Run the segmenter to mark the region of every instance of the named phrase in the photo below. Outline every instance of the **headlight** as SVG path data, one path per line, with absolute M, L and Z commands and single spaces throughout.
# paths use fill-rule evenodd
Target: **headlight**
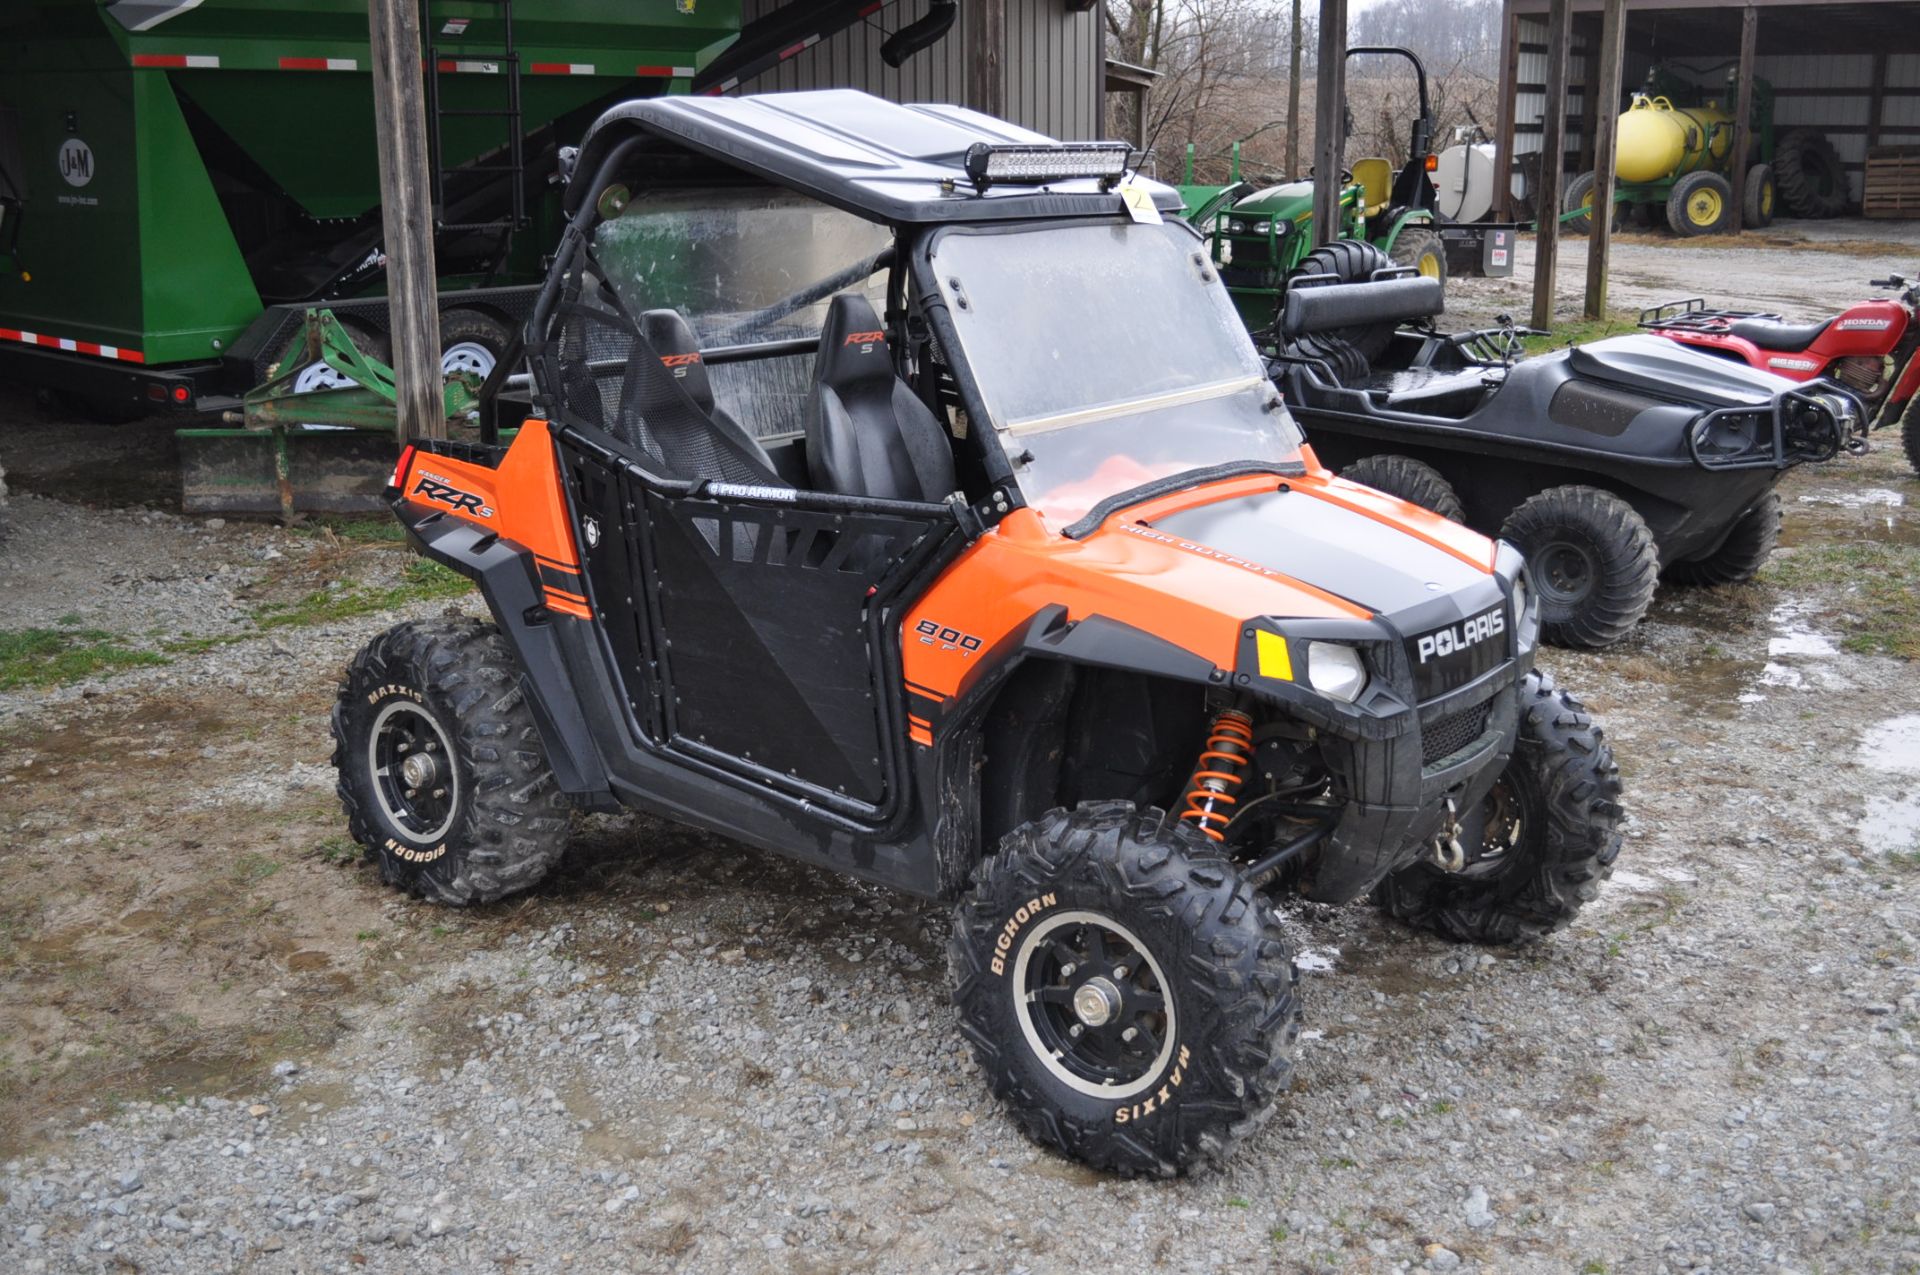
M 1229 221 L 1228 226 L 1229 233 L 1238 234 L 1245 233 L 1248 224 L 1243 220 L 1235 219 Z
M 1307 644 L 1307 681 L 1315 690 L 1333 699 L 1346 703 L 1352 703 L 1365 687 L 1367 676 L 1360 654 L 1355 648 L 1331 642 L 1312 641 Z
M 1270 221 L 1259 221 L 1251 226 L 1253 233 L 1261 235 L 1265 235 L 1270 232 L 1272 224 Z

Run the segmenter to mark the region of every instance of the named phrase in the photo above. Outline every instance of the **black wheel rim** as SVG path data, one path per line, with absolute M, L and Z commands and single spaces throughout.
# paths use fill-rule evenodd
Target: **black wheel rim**
M 423 707 L 406 700 L 395 700 L 387 704 L 376 717 L 368 742 L 368 761 L 376 798 L 389 823 L 409 840 L 423 844 L 437 841 L 450 830 L 460 797 L 459 778 L 447 732 Z
M 1503 775 L 1473 812 L 1461 820 L 1459 838 L 1466 855 L 1465 863 L 1453 876 L 1484 877 L 1498 876 L 1519 858 L 1518 854 L 1526 829 L 1523 804 L 1509 779 Z
M 1174 1005 L 1159 963 L 1132 931 L 1111 919 L 1089 912 L 1074 911 L 1043 918 L 1024 937 L 1011 980 L 1025 1038 L 1043 1064 L 1059 1079 L 1079 1092 L 1122 1099 L 1150 1087 L 1172 1056 L 1176 1026 Z
M 1591 591 L 1599 572 L 1599 565 L 1590 551 L 1583 546 L 1564 541 L 1551 543 L 1541 548 L 1534 557 L 1534 577 L 1539 594 L 1547 604 L 1561 608 L 1571 607 L 1583 601 Z

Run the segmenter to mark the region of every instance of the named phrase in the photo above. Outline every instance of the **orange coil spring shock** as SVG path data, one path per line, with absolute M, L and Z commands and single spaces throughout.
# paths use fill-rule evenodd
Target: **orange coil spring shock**
M 1216 842 L 1222 841 L 1237 799 L 1233 794 L 1244 782 L 1254 749 L 1252 720 L 1246 713 L 1231 709 L 1220 712 L 1214 722 L 1189 784 L 1180 818 L 1194 822 L 1203 833 Z

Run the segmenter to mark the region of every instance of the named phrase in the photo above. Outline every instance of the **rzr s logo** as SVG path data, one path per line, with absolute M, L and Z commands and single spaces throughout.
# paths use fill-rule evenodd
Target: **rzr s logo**
M 1420 636 L 1417 643 L 1419 663 L 1424 664 L 1434 657 L 1443 657 L 1464 651 L 1471 647 L 1505 632 L 1505 615 L 1497 608 L 1466 620 L 1458 625 Z
M 481 497 L 459 489 L 438 476 L 422 472 L 418 478 L 413 493 L 463 512 L 469 512 L 481 518 L 493 518 L 494 510 L 483 503 Z
M 660 360 L 666 368 L 670 369 L 676 378 L 686 378 L 688 366 L 702 364 L 702 355 L 698 352 L 662 355 Z
M 859 332 L 848 334 L 842 346 L 861 345 L 861 353 L 871 353 L 873 345 L 885 342 L 885 331 L 871 331 L 869 332 Z

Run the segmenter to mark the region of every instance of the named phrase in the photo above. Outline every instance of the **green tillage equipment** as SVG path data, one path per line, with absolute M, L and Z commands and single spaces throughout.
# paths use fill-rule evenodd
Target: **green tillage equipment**
M 358 349 L 331 311 L 308 310 L 302 334 L 267 382 L 245 394 L 242 408 L 226 416 L 243 428 L 179 430 L 184 510 L 188 512 L 276 513 L 290 525 L 298 511 L 363 512 L 377 509 L 397 451 L 393 436 L 396 394 L 392 369 Z M 443 407 L 448 423 L 461 422 L 475 414 L 480 386 L 469 374 L 454 373 L 445 380 Z M 315 363 L 325 363 L 344 384 L 300 392 L 295 387 L 298 377 Z

